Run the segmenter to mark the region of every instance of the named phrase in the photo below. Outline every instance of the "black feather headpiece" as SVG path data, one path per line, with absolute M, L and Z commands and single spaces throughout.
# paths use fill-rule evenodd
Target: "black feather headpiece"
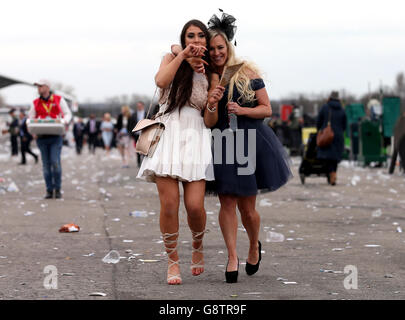
M 224 13 L 222 9 L 218 10 L 223 13 L 222 14 L 221 20 L 217 15 L 214 14 L 208 22 L 208 28 L 211 29 L 217 29 L 225 33 L 229 41 L 232 41 L 235 35 L 237 28 L 235 24 L 236 19 L 231 15 Z M 235 42 L 235 47 L 236 45 L 236 40 Z

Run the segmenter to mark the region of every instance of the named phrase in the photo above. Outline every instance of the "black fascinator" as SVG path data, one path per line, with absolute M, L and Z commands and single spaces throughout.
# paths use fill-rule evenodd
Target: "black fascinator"
M 222 14 L 221 20 L 217 15 L 214 14 L 208 22 L 208 28 L 211 29 L 218 29 L 223 32 L 224 32 L 227 37 L 229 41 L 232 41 L 235 35 L 236 30 L 237 28 L 235 24 L 236 19 L 231 15 L 229 14 L 224 13 L 222 9 L 218 10 L 223 13 Z M 235 44 L 236 46 L 236 42 L 235 40 Z

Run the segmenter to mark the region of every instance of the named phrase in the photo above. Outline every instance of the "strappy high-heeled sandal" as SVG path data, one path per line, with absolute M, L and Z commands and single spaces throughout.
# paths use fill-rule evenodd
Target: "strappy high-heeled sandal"
M 173 274 L 169 273 L 169 269 L 175 264 L 179 265 L 179 259 L 176 261 L 172 260 L 170 256 L 171 255 L 175 252 L 177 251 L 177 239 L 179 232 L 178 232 L 170 234 L 171 233 L 165 233 L 162 235 L 169 263 L 168 268 L 167 281 L 169 285 L 172 285 L 181 284 L 182 280 L 180 276 L 180 272 L 179 274 Z M 173 280 L 179 280 L 179 283 L 169 283 Z M 174 237 L 172 236 L 177 236 L 175 240 L 169 240 L 169 238 Z M 168 247 L 168 245 L 173 245 L 171 244 L 176 244 L 174 247 Z
M 192 247 L 192 253 L 199 253 L 203 254 L 203 245 L 202 240 L 203 242 L 203 238 L 202 236 L 209 230 L 204 230 L 200 232 L 196 232 L 192 230 L 191 229 L 193 242 L 200 242 L 200 246 L 198 248 L 194 248 L 193 244 Z M 198 268 L 204 268 L 204 258 L 201 259 L 201 260 L 196 263 L 191 260 L 191 271 Z M 204 272 L 204 269 L 201 273 L 192 275 L 197 276 Z

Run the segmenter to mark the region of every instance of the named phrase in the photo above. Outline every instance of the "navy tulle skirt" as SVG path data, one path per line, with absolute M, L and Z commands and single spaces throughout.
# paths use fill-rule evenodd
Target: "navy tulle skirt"
M 207 181 L 206 190 L 208 194 L 229 194 L 239 196 L 251 196 L 260 193 L 271 192 L 276 190 L 287 183 L 289 179 L 293 176 L 290 168 L 291 162 L 287 153 L 272 129 L 264 124 L 262 119 L 254 119 L 242 116 L 238 116 L 238 128 L 242 129 L 237 133 L 225 129 L 221 130 L 217 128 L 212 130 L 213 142 L 212 148 L 213 154 L 215 181 Z

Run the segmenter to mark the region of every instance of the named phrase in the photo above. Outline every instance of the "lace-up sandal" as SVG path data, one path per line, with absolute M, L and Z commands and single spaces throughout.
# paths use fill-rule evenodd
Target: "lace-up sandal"
M 177 274 L 173 274 L 169 272 L 170 268 L 177 264 L 179 267 L 179 260 L 176 261 L 172 260 L 170 256 L 177 251 L 177 238 L 179 234 L 178 232 L 170 234 L 171 233 L 164 233 L 163 236 L 165 247 L 167 253 L 169 265 L 168 263 L 167 283 L 170 285 L 176 285 L 181 284 L 182 280 L 180 276 L 180 273 Z M 175 240 L 169 240 L 169 238 L 173 237 L 177 236 Z M 174 248 L 167 245 L 172 245 L 175 244 Z
M 196 249 L 192 244 L 192 254 L 196 253 L 200 253 L 203 254 L 203 245 L 202 240 L 203 242 L 203 235 L 209 230 L 205 230 L 200 232 L 196 232 L 191 230 L 192 234 L 193 242 L 200 242 L 200 245 Z M 191 269 L 193 276 L 197 276 L 204 272 L 204 261 L 203 257 L 196 263 L 192 261 L 194 260 L 191 260 Z M 198 273 L 194 273 L 195 268 L 196 269 L 203 269 L 202 271 Z

